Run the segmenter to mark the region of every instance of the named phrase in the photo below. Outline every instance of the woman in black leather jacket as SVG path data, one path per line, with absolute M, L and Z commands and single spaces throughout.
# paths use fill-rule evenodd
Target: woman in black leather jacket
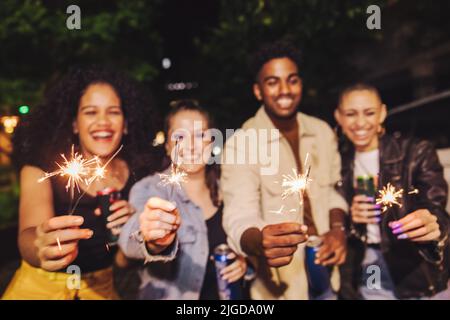
M 450 298 L 447 288 L 448 274 L 448 237 L 449 215 L 445 210 L 448 188 L 443 176 L 443 169 L 431 144 L 425 141 L 384 134 L 382 125 L 386 115 L 386 106 L 382 103 L 377 89 L 367 84 L 356 84 L 344 90 L 341 94 L 338 107 L 335 112 L 335 117 L 343 132 L 342 142 L 340 146 L 342 161 L 342 183 L 338 186 L 351 207 L 348 219 L 349 230 L 347 259 L 345 264 L 341 266 L 341 282 L 340 299 L 411 299 L 424 298 L 441 299 Z M 383 203 L 376 204 L 379 193 L 389 183 L 398 190 L 404 189 L 398 205 L 383 207 Z M 375 192 L 371 191 L 366 182 L 374 181 Z

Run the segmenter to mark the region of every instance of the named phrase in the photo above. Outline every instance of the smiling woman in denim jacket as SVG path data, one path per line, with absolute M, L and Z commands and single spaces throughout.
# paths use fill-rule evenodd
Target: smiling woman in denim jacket
M 165 136 L 171 138 L 165 144 L 167 153 L 174 155 L 175 141 L 179 141 L 178 156 L 181 169 L 187 173 L 186 181 L 179 186 L 163 185 L 160 174 L 151 175 L 138 182 L 131 190 L 130 201 L 138 211 L 123 228 L 119 244 L 128 258 L 143 259 L 147 262 L 140 272 L 141 283 L 139 299 L 219 299 L 214 262 L 211 258 L 215 247 L 226 242 L 226 235 L 222 227 L 222 207 L 218 185 L 219 169 L 217 164 L 206 164 L 211 157 L 212 139 L 208 130 L 212 125 L 209 114 L 192 100 L 175 102 L 165 122 Z M 242 280 L 247 270 L 247 264 L 244 258 L 239 256 L 220 275 L 230 283 Z M 166 203 L 168 211 L 174 210 L 175 215 L 147 209 L 157 201 L 153 197 L 170 200 Z M 171 174 L 170 165 L 162 174 Z

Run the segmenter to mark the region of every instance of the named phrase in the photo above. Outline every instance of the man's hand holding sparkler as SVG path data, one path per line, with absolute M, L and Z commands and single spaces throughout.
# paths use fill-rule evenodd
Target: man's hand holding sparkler
M 175 239 L 178 228 L 179 229 L 181 222 L 181 218 L 177 208 L 173 203 L 156 197 L 153 197 L 148 200 L 144 210 L 139 217 L 140 231 L 147 244 L 147 248 L 154 254 L 158 254 L 172 244 Z
M 45 270 L 50 271 L 56 271 L 64 268 L 74 261 L 78 254 L 78 241 L 88 239 L 92 237 L 93 231 L 89 229 L 79 229 L 84 221 L 83 217 L 72 215 L 65 215 L 52 218 L 44 222 L 36 228 L 36 239 L 34 243 L 38 250 L 38 258 L 40 262 L 40 267 Z
M 375 201 L 373 197 L 369 197 L 365 195 L 356 195 L 353 199 L 352 203 L 351 208 L 350 207 L 352 220 L 354 223 L 367 224 L 378 224 L 381 220 L 381 207 L 379 204 L 375 204 L 374 201 Z
M 305 242 L 307 239 L 307 226 L 296 223 L 281 223 L 277 224 L 268 225 L 262 229 L 262 244 L 263 254 L 267 260 L 268 265 L 274 267 L 279 267 L 287 265 L 292 261 L 294 253 L 296 252 L 298 244 Z
M 437 217 L 431 213 L 428 209 L 419 209 L 415 211 L 396 221 L 392 221 L 388 224 L 392 230 L 393 234 L 397 236 L 397 239 L 409 239 L 416 242 L 424 242 L 437 240 L 441 237 L 441 232 L 439 226 L 437 222 Z

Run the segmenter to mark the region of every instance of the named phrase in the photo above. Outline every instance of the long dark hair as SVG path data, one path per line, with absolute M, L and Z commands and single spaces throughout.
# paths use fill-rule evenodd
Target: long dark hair
M 110 84 L 120 99 L 124 117 L 127 123 L 128 134 L 122 137 L 123 149 L 119 156 L 127 162 L 131 173 L 137 179 L 142 176 L 155 171 L 158 157 L 158 153 L 151 143 L 155 133 L 155 127 L 156 115 L 151 96 L 143 94 L 143 90 L 138 90 L 138 84 L 120 72 L 115 71 L 104 66 L 91 66 L 87 67 L 77 67 L 70 70 L 67 75 L 46 91 L 43 102 L 30 116 L 21 123 L 13 138 L 14 147 L 13 160 L 18 171 L 25 165 L 35 165 L 45 170 L 54 164 L 54 160 L 59 160 L 59 154 L 68 154 L 72 145 L 79 147 L 78 137 L 73 134 L 72 124 L 77 115 L 80 99 L 90 85 L 100 83 Z
M 166 139 L 168 139 L 168 134 L 170 127 L 170 122 L 174 116 L 178 113 L 182 111 L 194 111 L 198 112 L 206 118 L 208 129 L 214 128 L 214 122 L 209 112 L 205 109 L 199 105 L 197 101 L 188 99 L 173 101 L 170 105 L 171 108 L 169 112 L 166 116 L 164 122 L 164 131 Z M 214 205 L 218 208 L 221 204 L 221 201 L 219 193 L 219 187 L 218 183 L 220 176 L 220 166 L 214 162 L 214 163 L 206 165 L 205 172 L 205 176 L 206 184 L 208 188 L 210 193 L 210 197 Z M 165 167 L 168 167 L 170 164 L 170 160 L 168 156 L 166 156 L 165 163 Z

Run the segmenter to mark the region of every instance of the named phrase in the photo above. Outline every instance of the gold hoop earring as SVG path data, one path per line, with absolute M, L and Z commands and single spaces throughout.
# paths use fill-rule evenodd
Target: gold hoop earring
M 379 137 L 382 137 L 385 133 L 386 131 L 383 125 L 383 124 L 380 123 L 377 129 L 377 133 Z

